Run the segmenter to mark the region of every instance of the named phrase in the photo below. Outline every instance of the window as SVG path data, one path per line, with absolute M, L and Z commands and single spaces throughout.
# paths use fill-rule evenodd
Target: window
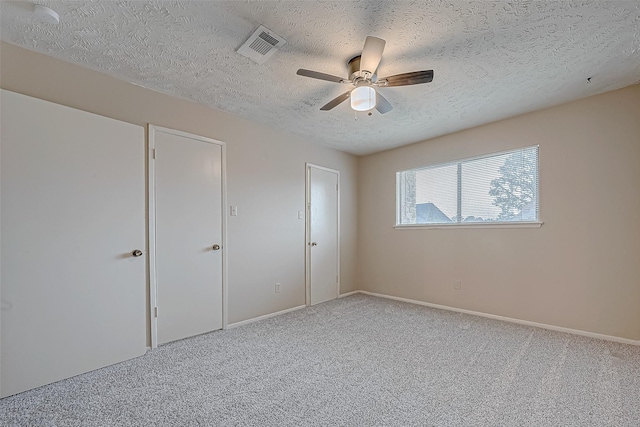
M 483 223 L 539 223 L 538 188 L 538 146 L 511 151 L 492 154 L 482 157 L 398 172 L 397 177 L 397 225 L 453 225 Z

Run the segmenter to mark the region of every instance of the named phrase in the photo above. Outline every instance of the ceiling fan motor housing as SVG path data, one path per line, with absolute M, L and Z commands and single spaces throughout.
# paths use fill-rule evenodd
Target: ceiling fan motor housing
M 359 55 L 352 58 L 348 63 L 349 74 L 349 78 L 356 86 L 359 81 L 368 81 L 371 83 L 375 83 L 378 77 L 374 74 L 375 70 L 370 72 L 368 71 L 361 71 L 360 68 L 361 60 L 361 56 Z

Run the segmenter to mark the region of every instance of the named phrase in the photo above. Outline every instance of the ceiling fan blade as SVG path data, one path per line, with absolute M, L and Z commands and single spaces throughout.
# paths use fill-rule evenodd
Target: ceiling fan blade
M 386 77 L 378 80 L 379 82 L 384 81 L 388 83 L 379 85 L 386 87 L 399 86 L 420 84 L 424 83 L 428 83 L 432 81 L 434 75 L 433 70 L 425 70 L 423 71 L 419 71 L 400 74 Z
M 343 78 L 327 74 L 309 70 L 303 69 L 299 69 L 296 74 L 302 76 L 323 80 L 333 82 L 340 83 L 345 80 Z
M 385 97 L 383 97 L 377 90 L 376 97 L 376 107 L 375 105 L 376 110 L 380 112 L 381 114 L 385 114 L 393 109 L 393 107 Z
M 360 67 L 360 71 L 367 71 L 374 74 L 381 60 L 384 49 L 386 43 L 385 40 L 376 37 L 368 36 L 367 35 L 361 56 Z
M 320 110 L 325 111 L 331 110 L 332 109 L 340 104 L 349 98 L 350 96 L 351 91 L 348 91 L 340 95 L 329 102 L 322 107 L 321 106 Z

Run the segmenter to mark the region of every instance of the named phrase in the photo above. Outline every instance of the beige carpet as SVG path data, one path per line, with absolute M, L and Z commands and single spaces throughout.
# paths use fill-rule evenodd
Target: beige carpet
M 0 425 L 5 426 L 481 426 L 595 426 L 640 427 L 640 347 L 622 345 L 367 296 L 355 295 L 231 330 L 216 332 L 166 345 L 143 357 L 0 400 Z

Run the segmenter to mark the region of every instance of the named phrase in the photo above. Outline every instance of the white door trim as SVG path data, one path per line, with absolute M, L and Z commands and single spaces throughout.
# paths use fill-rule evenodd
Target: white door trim
M 221 160 L 221 174 L 222 198 L 221 202 L 222 234 L 222 328 L 227 329 L 228 318 L 227 266 L 228 260 L 226 255 L 227 241 L 227 227 L 226 206 L 227 202 L 226 191 L 226 143 L 210 138 L 176 130 L 148 124 L 148 188 L 147 192 L 148 198 L 148 237 L 149 299 L 149 315 L 151 330 L 151 348 L 157 348 L 158 343 L 157 332 L 157 286 L 156 253 L 156 199 L 155 176 L 155 133 L 160 132 L 214 144 L 221 146 L 222 155 Z
M 337 207 L 338 211 L 337 226 L 337 269 L 338 279 L 336 283 L 337 291 L 336 293 L 339 297 L 340 291 L 340 241 L 340 177 L 340 171 L 307 162 L 305 164 L 305 303 L 308 308 L 311 304 L 311 269 L 310 225 L 310 187 L 311 183 L 310 176 L 310 172 L 311 168 L 325 171 L 337 174 Z

